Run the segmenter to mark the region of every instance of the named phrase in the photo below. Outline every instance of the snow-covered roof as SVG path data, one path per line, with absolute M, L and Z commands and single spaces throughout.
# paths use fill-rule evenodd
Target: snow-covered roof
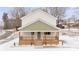
M 56 22 L 57 18 L 41 10 L 37 10 L 35 11 L 34 11 L 21 18 L 22 22 L 22 27 L 18 28 L 20 29 L 33 23 L 40 20 L 41 21 L 51 26 L 56 27 Z

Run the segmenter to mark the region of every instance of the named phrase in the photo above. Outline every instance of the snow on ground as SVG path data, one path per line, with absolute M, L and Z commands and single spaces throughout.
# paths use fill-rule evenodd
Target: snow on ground
M 18 37 L 16 38 L 15 39 L 5 43 L 0 45 L 0 50 L 5 50 L 11 48 L 15 47 L 14 46 L 14 42 L 15 42 L 17 47 L 19 39 Z
M 41 47 L 29 46 L 19 46 L 19 39 L 18 35 L 16 39 L 15 37 L 15 39 L 0 45 L 0 50 L 18 50 L 16 51 L 23 50 L 27 51 L 25 50 L 34 51 L 42 50 L 47 51 L 47 50 L 51 51 L 54 50 L 52 51 L 56 50 L 59 51 L 66 50 L 70 50 L 79 49 L 79 36 L 72 36 L 66 35 L 62 35 L 62 34 L 61 32 L 59 37 L 61 41 L 62 39 L 63 41 L 64 42 L 62 46 L 58 47 L 47 48 L 43 48 L 40 46 Z M 15 47 L 14 45 L 14 41 L 16 45 Z
M 5 31 L 0 31 L 0 36 L 6 33 Z
M 74 36 L 62 35 L 61 33 L 60 38 L 61 39 L 64 41 L 63 47 L 72 48 L 79 48 L 79 36 Z
M 2 30 L 4 25 L 4 22 L 2 21 L 0 21 L 0 30 Z
M 17 45 L 20 43 L 18 43 L 19 39 L 18 37 L 11 41 L 4 44 L 0 45 L 0 50 L 10 50 L 8 51 L 12 50 L 14 50 L 21 51 L 19 50 L 32 51 L 40 51 L 38 50 L 49 51 L 47 50 L 52 51 L 57 51 L 55 50 L 60 51 L 69 50 L 67 49 L 72 50 L 79 49 L 79 37 L 77 36 L 72 37 L 65 35 L 60 35 L 60 37 L 63 41 L 64 39 L 64 43 L 62 47 L 58 47 L 46 48 L 39 47 L 31 46 L 21 46 Z M 16 44 L 16 46 L 14 46 L 14 41 Z M 77 41 L 77 39 L 78 39 L 78 40 Z
M 78 49 L 66 48 L 58 47 L 46 48 L 39 47 L 31 46 L 18 46 L 18 38 L 17 38 L 13 40 L 4 44 L 0 45 L 0 50 L 13 51 L 58 51 L 71 50 L 69 51 L 73 50 L 77 50 Z M 13 44 L 15 41 L 17 43 L 15 47 Z

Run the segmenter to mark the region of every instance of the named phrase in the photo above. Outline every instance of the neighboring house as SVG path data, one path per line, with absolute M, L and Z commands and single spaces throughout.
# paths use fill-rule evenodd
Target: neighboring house
M 67 29 L 74 28 L 79 28 L 79 20 L 71 18 L 69 19 L 64 19 L 56 20 L 59 21 L 59 24 L 56 26 L 62 29 L 69 28 Z
M 56 21 L 57 19 L 53 16 L 43 11 L 39 10 L 35 11 L 34 11 L 21 18 L 22 22 L 22 26 L 18 29 L 19 31 L 19 45 L 47 45 L 48 44 L 52 46 L 53 45 L 58 45 L 60 40 L 59 39 L 59 29 L 60 28 L 56 27 Z

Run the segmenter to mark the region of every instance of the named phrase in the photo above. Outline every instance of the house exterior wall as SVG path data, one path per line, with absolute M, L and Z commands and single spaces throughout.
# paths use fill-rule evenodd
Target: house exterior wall
M 40 20 L 47 22 L 45 23 L 50 23 L 52 25 L 56 26 L 56 22 L 57 18 L 41 10 L 36 10 L 38 11 L 34 11 L 21 18 L 22 20 L 22 26 L 27 25 L 38 20 L 39 20 L 40 17 Z M 29 20 L 30 20 L 30 21 L 29 22 Z
M 51 44 L 49 45 L 55 44 L 55 45 L 59 44 L 59 32 L 57 27 L 56 26 L 56 21 L 57 19 L 51 15 L 43 11 L 39 10 L 28 14 L 20 19 L 22 19 L 22 25 L 19 29 L 19 34 L 20 32 L 19 37 L 19 44 L 22 45 L 43 45 L 46 44 L 44 45 Z M 48 35 L 46 34 L 45 36 L 45 32 L 51 32 L 49 33 L 48 34 L 52 33 L 50 34 L 52 35 Z M 34 33 L 35 34 L 32 33 L 33 31 Z

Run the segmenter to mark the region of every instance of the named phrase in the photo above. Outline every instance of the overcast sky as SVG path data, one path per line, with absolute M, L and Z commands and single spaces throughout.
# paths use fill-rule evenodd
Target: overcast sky
M 78 19 L 79 17 L 79 8 L 70 8 L 66 11 L 65 15 L 66 13 L 66 17 L 71 17 L 73 15 L 77 17 Z
M 76 15 L 77 12 L 79 12 L 79 9 L 75 8 L 71 8 L 67 9 L 66 13 L 65 13 L 67 17 L 71 17 L 72 15 Z M 12 11 L 12 7 L 0 7 L 0 21 L 1 21 L 3 13 L 4 12 L 8 13 L 11 9 Z M 31 10 L 33 9 L 35 8 L 31 8 Z M 29 11 L 29 8 L 28 9 Z

